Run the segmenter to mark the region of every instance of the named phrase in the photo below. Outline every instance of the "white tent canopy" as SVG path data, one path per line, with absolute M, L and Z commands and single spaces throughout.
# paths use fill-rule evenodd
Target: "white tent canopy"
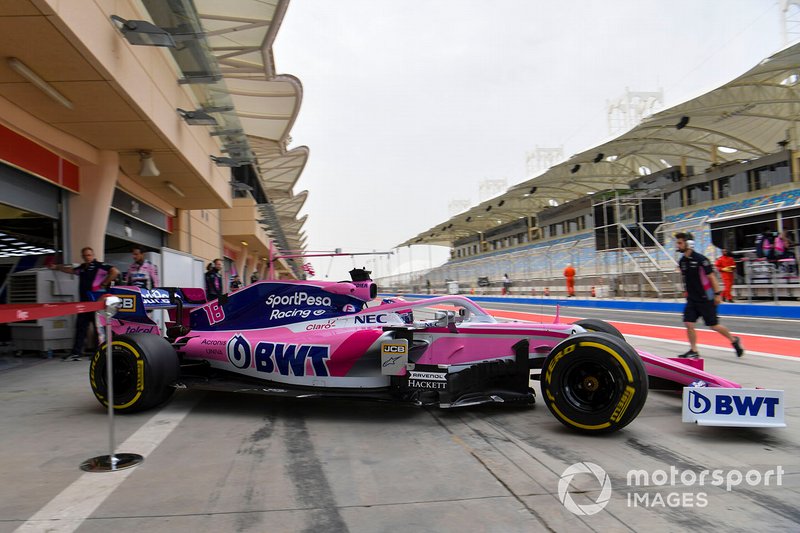
M 479 233 L 521 217 L 535 215 L 554 200 L 560 204 L 598 191 L 627 187 L 630 181 L 644 174 L 666 168 L 691 166 L 701 170 L 730 162 L 749 160 L 788 149 L 797 150 L 800 134 L 797 123 L 800 116 L 800 42 L 776 53 L 739 77 L 712 91 L 646 118 L 637 126 L 620 136 L 579 153 L 499 195 L 412 237 L 398 246 L 418 244 L 452 245 L 455 239 Z

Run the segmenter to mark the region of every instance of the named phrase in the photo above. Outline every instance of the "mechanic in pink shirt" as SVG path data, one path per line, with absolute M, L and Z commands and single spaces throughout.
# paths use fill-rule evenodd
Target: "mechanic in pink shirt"
M 131 249 L 134 262 L 128 268 L 126 278 L 126 284 L 130 286 L 136 286 L 145 289 L 152 289 L 159 286 L 159 279 L 157 266 L 145 258 L 141 247 L 136 246 Z

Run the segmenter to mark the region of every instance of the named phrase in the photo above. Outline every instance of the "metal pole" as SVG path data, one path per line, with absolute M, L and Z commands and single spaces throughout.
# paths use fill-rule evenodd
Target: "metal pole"
M 777 261 L 773 263 L 769 261 L 766 263 L 771 266 L 771 271 L 772 289 L 773 295 L 773 301 L 777 306 L 778 300 L 778 291 L 777 282 L 779 281 L 778 272 L 778 265 Z
M 275 280 L 274 271 L 274 259 L 272 249 L 272 241 L 270 241 L 268 247 L 268 254 L 267 258 L 268 262 L 268 280 L 271 281 Z
M 121 303 L 121 298 L 114 296 L 107 296 L 105 300 L 105 309 L 98 312 L 106 319 L 106 364 L 107 398 L 109 425 L 109 455 L 93 457 L 83 462 L 79 467 L 83 470 L 89 472 L 112 472 L 132 467 L 141 463 L 144 459 L 141 455 L 128 453 L 115 454 L 114 425 L 113 364 L 112 350 L 113 334 L 111 327 L 111 319 L 116 313 Z
M 748 298 L 748 303 L 752 305 L 752 262 L 746 257 L 744 258 L 745 264 L 745 281 L 747 286 Z
M 116 470 L 116 459 L 114 453 L 115 449 L 114 434 L 114 415 L 113 372 L 112 341 L 112 331 L 110 317 L 106 319 L 106 353 L 107 395 L 109 426 L 109 462 L 111 471 Z

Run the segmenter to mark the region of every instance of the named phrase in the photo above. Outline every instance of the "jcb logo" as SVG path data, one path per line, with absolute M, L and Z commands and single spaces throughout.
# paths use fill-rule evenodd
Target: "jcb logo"
M 383 344 L 382 349 L 383 353 L 402 354 L 406 353 L 407 348 L 406 345 L 400 344 Z
M 131 313 L 136 311 L 136 297 L 131 295 L 117 295 L 121 300 L 120 306 L 118 311 Z

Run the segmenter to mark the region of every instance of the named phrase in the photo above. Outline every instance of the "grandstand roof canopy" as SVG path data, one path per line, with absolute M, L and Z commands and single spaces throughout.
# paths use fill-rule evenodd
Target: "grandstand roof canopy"
M 401 243 L 397 247 L 418 244 L 450 245 L 457 239 L 482 232 L 522 217 L 534 215 L 555 201 L 560 204 L 599 191 L 627 187 L 631 180 L 669 167 L 694 166 L 698 173 L 711 166 L 753 159 L 788 149 L 797 150 L 800 134 L 797 125 L 800 114 L 800 42 L 774 54 L 744 74 L 716 89 L 686 102 L 652 115 L 624 134 L 575 155 L 532 178 L 510 188 L 503 194 L 479 204 Z
M 293 188 L 304 168 L 309 154 L 308 147 L 303 147 L 287 150 L 290 130 L 298 114 L 302 97 L 302 84 L 293 76 L 276 74 L 272 45 L 285 12 L 288 2 L 264 2 L 260 0 L 193 0 L 208 48 L 206 52 L 213 56 L 222 79 L 218 84 L 198 85 L 201 101 L 217 105 L 231 103 L 233 110 L 221 129 L 235 130 L 241 128 L 244 133 L 220 136 L 224 144 L 229 143 L 229 155 L 245 145 L 243 156 L 252 156 L 264 191 L 270 203 L 278 199 L 284 203 L 293 199 L 292 205 L 302 206 L 308 193 L 294 197 Z M 283 226 L 282 231 L 289 240 L 300 241 L 299 225 L 296 230 Z

